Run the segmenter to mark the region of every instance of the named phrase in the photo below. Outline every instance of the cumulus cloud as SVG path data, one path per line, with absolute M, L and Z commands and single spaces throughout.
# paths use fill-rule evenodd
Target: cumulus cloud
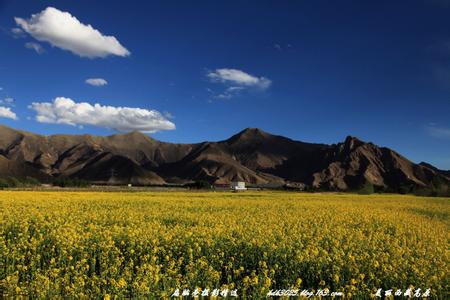
M 39 44 L 37 43 L 31 42 L 27 42 L 26 44 L 25 42 L 25 47 L 28 49 L 34 50 L 36 53 L 41 54 L 45 52 L 44 48 Z
M 434 123 L 427 127 L 427 129 L 428 133 L 433 137 L 441 139 L 446 139 L 450 140 L 450 128 L 438 127 Z
M 108 83 L 105 79 L 101 78 L 90 78 L 85 80 L 86 83 L 93 86 L 103 86 L 108 84 Z
M 34 14 L 28 19 L 15 17 L 15 21 L 22 30 L 29 34 L 37 40 L 48 42 L 53 46 L 69 51 L 82 57 L 94 58 L 99 57 L 105 57 L 109 55 L 115 55 L 124 57 L 130 55 L 130 52 L 120 44 L 118 40 L 113 36 L 105 36 L 99 31 L 95 29 L 90 25 L 86 25 L 82 23 L 68 12 L 64 12 L 52 7 L 48 7 L 40 13 Z
M 12 108 L 0 106 L 0 118 L 7 118 L 11 119 L 16 120 L 18 119 L 16 113 L 15 113 L 10 109 Z
M 214 71 L 208 72 L 207 76 L 211 81 L 216 82 L 223 82 L 221 83 L 236 85 L 246 87 L 255 87 L 264 90 L 270 87 L 272 81 L 264 77 L 258 77 L 237 69 L 221 68 L 223 69 L 217 69 Z
M 138 130 L 143 132 L 150 133 L 162 130 L 171 130 L 175 129 L 175 124 L 166 119 L 161 113 L 155 110 L 150 110 L 138 108 L 106 106 L 99 104 L 92 105 L 86 102 L 76 102 L 69 98 L 61 97 L 57 97 L 51 102 L 34 102 L 28 107 L 36 112 L 36 121 L 43 123 L 65 124 L 75 126 L 89 125 L 124 131 Z

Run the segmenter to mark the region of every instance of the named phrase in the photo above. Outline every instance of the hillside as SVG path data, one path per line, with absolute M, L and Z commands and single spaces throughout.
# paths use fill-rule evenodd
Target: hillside
M 134 132 L 103 137 L 88 135 L 60 135 L 44 136 L 0 126 L 0 177 L 34 177 L 46 182 L 58 177 L 81 178 L 97 184 L 128 184 L 144 185 L 174 183 L 183 183 L 199 180 L 206 180 L 212 183 L 225 184 L 234 181 L 245 181 L 251 184 L 263 185 L 304 184 L 311 188 L 333 190 L 350 190 L 359 188 L 368 182 L 384 190 L 396 190 L 401 187 L 420 188 L 431 188 L 448 189 L 450 180 L 449 172 L 440 170 L 427 163 L 415 164 L 393 150 L 362 141 L 355 137 L 348 136 L 342 143 L 330 145 L 306 143 L 271 134 L 255 128 L 248 128 L 224 141 L 192 144 L 177 144 L 161 142 L 139 132 Z

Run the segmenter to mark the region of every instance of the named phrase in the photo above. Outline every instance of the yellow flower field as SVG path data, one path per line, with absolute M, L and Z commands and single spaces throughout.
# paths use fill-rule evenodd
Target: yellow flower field
M 430 287 L 432 297 L 448 298 L 449 241 L 448 237 L 450 204 L 448 198 L 423 198 L 411 196 L 389 195 L 312 194 L 273 192 L 218 193 L 169 192 L 128 193 L 92 192 L 36 192 L 0 191 L 0 298 L 20 294 L 35 297 L 66 297 L 93 298 L 136 297 L 159 298 L 168 297 L 177 289 L 236 289 L 239 297 L 264 297 L 270 290 L 291 288 L 312 290 L 325 289 L 344 292 L 345 297 L 374 295 L 377 290 L 419 288 L 423 291 Z

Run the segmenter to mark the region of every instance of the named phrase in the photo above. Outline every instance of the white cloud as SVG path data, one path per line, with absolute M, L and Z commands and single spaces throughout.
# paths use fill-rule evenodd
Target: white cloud
M 9 97 L 7 97 L 3 99 L 0 99 L 0 104 L 3 105 L 10 106 L 14 106 L 15 100 L 16 99 Z
M 263 91 L 269 88 L 272 82 L 268 78 L 262 77 L 258 77 L 237 69 L 221 68 L 223 69 L 217 69 L 214 71 L 209 71 L 206 76 L 213 82 L 219 82 L 224 84 L 228 86 L 225 90 L 213 96 L 214 98 L 223 99 L 229 99 L 234 97 L 238 95 L 243 91 L 247 89 L 255 89 Z M 212 90 L 207 90 L 210 92 Z
M 88 78 L 90 79 L 86 79 L 85 82 L 86 83 L 93 86 L 103 86 L 108 84 L 108 83 L 105 79 L 101 78 Z
M 36 53 L 41 54 L 45 52 L 44 48 L 39 44 L 37 43 L 32 42 L 28 42 L 24 44 L 27 49 L 31 49 L 35 51 Z
M 432 126 L 428 126 L 427 129 L 428 133 L 433 137 L 441 139 L 450 139 L 450 128 L 438 127 L 434 126 L 436 125 L 430 125 Z
M 15 27 L 17 28 L 12 28 L 11 31 L 13 34 L 22 34 L 25 32 L 20 28 L 19 28 Z
M 272 81 L 267 78 L 263 77 L 258 77 L 237 69 L 221 68 L 223 69 L 217 69 L 214 71 L 208 72 L 207 77 L 214 82 L 221 82 L 226 84 L 230 84 L 247 87 L 255 87 L 264 90 L 270 87 Z
M 293 46 L 290 44 L 282 44 L 277 43 L 273 44 L 274 49 L 279 50 L 277 51 L 281 51 L 292 50 Z
M 230 86 L 232 87 L 229 87 L 223 92 L 215 96 L 216 98 L 223 99 L 230 99 L 239 94 L 240 91 L 244 90 L 244 87 L 234 86 Z
M 109 55 L 126 56 L 130 55 L 130 52 L 120 44 L 118 40 L 113 36 L 106 36 L 94 28 L 90 25 L 86 25 L 82 23 L 74 16 L 67 12 L 63 12 L 53 7 L 48 7 L 40 13 L 34 14 L 28 19 L 15 17 L 16 24 L 23 30 L 38 40 L 48 42 L 52 45 L 71 52 L 82 57 L 96 58 L 97 57 L 105 57 Z
M 150 110 L 138 108 L 105 106 L 100 104 L 91 105 L 90 103 L 82 102 L 77 103 L 70 98 L 60 97 L 56 97 L 53 102 L 34 102 L 28 107 L 36 111 L 36 121 L 43 123 L 66 124 L 74 126 L 90 125 L 118 130 L 119 131 L 127 131 L 136 130 L 149 133 L 155 132 L 161 130 L 171 130 L 175 129 L 175 124 L 166 119 L 161 113 L 155 110 Z
M 243 87 L 232 86 L 226 89 L 228 90 L 226 91 L 231 92 L 237 92 L 244 89 Z
M 215 96 L 215 98 L 222 99 L 229 99 L 233 98 L 234 95 L 227 93 L 223 92 L 225 93 L 221 93 Z
M 10 109 L 12 108 L 0 106 L 0 118 L 7 118 L 11 119 L 16 120 L 18 119 L 16 114 Z
M 173 114 L 167 111 L 164 111 L 163 114 L 167 119 L 174 119 L 175 117 Z
M 25 36 L 25 35 L 24 31 L 20 28 L 15 27 L 17 28 L 12 28 L 11 31 L 13 37 L 16 38 L 24 38 Z

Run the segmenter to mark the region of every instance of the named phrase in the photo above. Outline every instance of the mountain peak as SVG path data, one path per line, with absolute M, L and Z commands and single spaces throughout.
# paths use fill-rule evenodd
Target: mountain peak
M 150 138 L 151 140 L 151 137 L 150 137 L 144 133 L 143 133 L 138 130 L 134 130 L 132 131 L 127 132 L 123 133 L 120 133 L 112 135 L 113 136 L 120 136 L 130 138 Z
M 265 132 L 259 128 L 247 127 L 249 128 L 246 128 L 240 132 Z
M 143 137 L 148 137 L 147 135 L 137 130 L 135 130 L 122 134 L 125 136 L 130 136 L 141 137 L 145 136 Z
M 366 144 L 365 143 L 356 137 L 352 136 L 348 135 L 350 136 L 347 136 L 344 142 L 344 147 L 349 150 L 352 150 L 364 144 Z
M 258 128 L 247 128 L 245 129 L 239 133 L 237 134 L 243 137 L 266 137 L 270 136 L 270 134 Z
M 136 130 L 135 130 L 125 133 L 115 134 L 108 137 L 113 140 L 122 140 L 129 141 L 135 143 L 139 141 L 143 141 L 152 142 L 152 143 L 157 142 L 157 141 L 149 136 L 148 135 Z
M 244 142 L 251 141 L 260 140 L 268 138 L 272 135 L 268 133 L 267 133 L 262 130 L 258 128 L 247 128 L 234 135 L 226 141 L 230 143 L 234 143 L 238 141 Z

